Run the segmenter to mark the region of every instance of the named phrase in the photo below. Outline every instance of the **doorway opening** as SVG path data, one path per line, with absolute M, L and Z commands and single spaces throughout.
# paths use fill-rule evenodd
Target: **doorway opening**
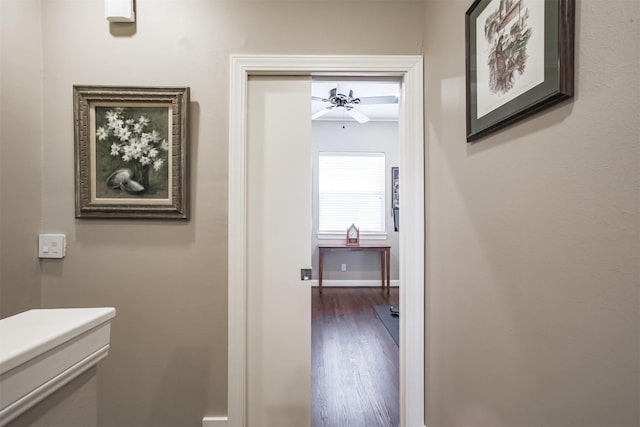
M 398 124 L 401 80 L 396 77 L 324 77 L 312 79 L 312 102 L 311 152 L 313 200 L 311 249 L 314 281 L 311 296 L 311 427 L 358 425 L 396 427 L 400 425 L 399 360 L 399 222 L 399 139 Z M 356 230 L 355 242 L 349 243 L 348 230 Z
M 247 83 L 249 76 L 269 75 L 390 76 L 402 79 L 399 129 L 400 151 L 399 167 L 405 194 L 412 194 L 403 201 L 400 219 L 404 232 L 399 244 L 400 250 L 399 277 L 401 283 L 407 285 L 400 288 L 400 304 L 403 308 L 400 324 L 400 415 L 402 427 L 424 426 L 424 287 L 425 245 L 424 222 L 423 81 L 422 56 L 255 56 L 233 55 L 231 59 L 229 165 L 229 274 L 228 291 L 229 301 L 228 416 L 204 421 L 203 426 L 246 426 L 247 366 L 247 260 L 246 256 L 247 226 L 246 196 L 247 158 Z

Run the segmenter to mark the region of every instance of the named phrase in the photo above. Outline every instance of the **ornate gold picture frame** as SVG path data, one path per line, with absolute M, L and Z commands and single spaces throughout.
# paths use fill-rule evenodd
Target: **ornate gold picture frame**
M 188 129 L 189 87 L 135 87 L 73 86 L 75 133 L 75 152 L 76 218 L 133 218 L 188 219 Z

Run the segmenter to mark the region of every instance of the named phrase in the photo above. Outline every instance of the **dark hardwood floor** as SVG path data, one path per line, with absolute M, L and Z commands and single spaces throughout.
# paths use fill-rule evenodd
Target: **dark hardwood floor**
M 373 305 L 398 305 L 398 288 L 392 288 L 389 296 L 380 288 L 325 288 L 321 296 L 316 287 L 312 291 L 312 427 L 399 427 L 399 349 L 375 312 Z

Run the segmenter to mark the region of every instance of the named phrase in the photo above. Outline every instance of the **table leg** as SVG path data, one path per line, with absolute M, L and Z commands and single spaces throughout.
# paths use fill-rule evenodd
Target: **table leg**
M 380 260 L 381 280 L 381 285 L 384 291 L 385 284 L 385 280 L 384 282 L 385 276 L 385 250 L 381 248 L 380 253 Z
M 321 295 L 322 291 L 323 269 L 323 248 L 319 248 L 319 292 Z
M 390 248 L 386 248 L 385 250 L 386 258 L 386 272 L 387 290 L 387 294 L 391 293 L 390 292 Z

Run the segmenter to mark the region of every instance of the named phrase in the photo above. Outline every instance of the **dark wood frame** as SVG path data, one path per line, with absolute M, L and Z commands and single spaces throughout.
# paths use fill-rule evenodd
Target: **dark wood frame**
M 189 87 L 130 87 L 86 86 L 74 85 L 73 90 L 73 101 L 75 129 L 75 218 L 125 218 L 148 219 L 188 219 L 188 131 Z M 96 180 L 96 171 L 92 169 L 91 157 L 97 154 L 92 151 L 91 140 L 96 135 L 96 124 L 91 122 L 92 112 L 96 105 L 117 107 L 131 105 L 146 107 L 166 106 L 171 115 L 171 128 L 166 130 L 170 137 L 170 167 L 168 171 L 171 194 L 167 199 L 148 199 L 124 198 L 115 202 L 111 199 L 99 198 L 92 195 L 92 180 Z
M 466 118 L 467 142 L 471 142 L 490 134 L 573 96 L 574 90 L 574 42 L 575 0 L 545 0 L 545 22 L 544 81 L 526 92 L 503 104 L 479 119 L 477 117 L 477 90 L 476 43 L 476 18 L 493 1 L 499 2 L 499 0 L 475 0 L 466 13 L 465 20 L 466 46 Z
M 391 167 L 391 202 L 392 208 L 391 210 L 393 218 L 394 224 L 394 231 L 397 232 L 399 231 L 399 167 Z

